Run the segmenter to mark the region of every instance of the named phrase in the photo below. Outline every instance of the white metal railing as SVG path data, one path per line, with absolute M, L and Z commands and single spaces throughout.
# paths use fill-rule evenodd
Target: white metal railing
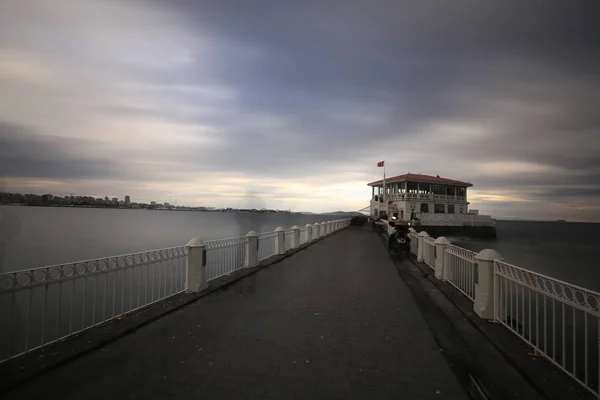
M 310 241 L 308 239 L 309 232 L 311 232 L 311 228 L 309 227 L 303 227 L 301 228 L 300 229 L 300 238 L 299 236 L 300 241 L 299 244 L 302 245 Z
M 289 229 L 284 231 L 284 247 L 285 251 L 287 251 L 293 248 L 293 239 L 294 231 L 293 229 Z
M 274 256 L 278 254 L 277 241 L 278 236 L 278 232 L 269 232 L 265 233 L 260 233 L 258 236 L 258 260 L 261 261 Z
M 475 297 L 475 261 L 474 257 L 476 253 L 460 247 L 451 245 L 447 245 L 444 254 L 444 262 L 445 276 L 446 280 L 454 286 L 473 301 Z
M 324 236 L 325 225 L 317 224 L 299 229 L 300 243 L 293 241 L 295 229 L 284 231 L 279 228 L 273 232 L 261 233 L 254 237 L 246 236 L 215 240 L 183 246 L 63 264 L 0 274 L 0 363 L 57 341 L 187 290 L 189 267 L 194 264 L 190 251 L 194 247 L 201 247 L 205 269 L 203 278 L 208 282 L 271 257 L 280 253 L 279 244 L 284 252 L 289 251 L 301 243 L 308 243 L 308 230 L 312 231 L 311 242 Z M 352 221 L 348 218 L 331 223 L 329 233 L 348 227 Z M 251 239 L 256 240 L 256 247 L 249 248 Z
M 411 243 L 410 245 L 411 249 L 410 250 L 412 254 L 417 255 L 418 253 L 418 247 L 419 243 L 418 238 L 418 234 L 412 232 L 410 233 L 409 234 L 409 238 L 411 239 Z
M 434 243 L 435 239 L 430 237 L 425 236 L 427 237 L 423 237 L 423 254 L 424 262 L 430 267 L 435 270 L 435 247 Z
M 589 390 L 600 398 L 600 293 L 577 286 L 496 260 L 494 264 L 494 318 L 534 348 L 538 352 Z
M 214 240 L 205 242 L 206 246 L 206 265 L 207 281 L 209 281 L 231 273 L 246 266 L 246 245 L 249 241 L 248 236 Z
M 188 246 L 170 248 L 96 259 L 0 274 L 0 361 L 4 361 L 57 341 L 181 292 L 185 290 Z

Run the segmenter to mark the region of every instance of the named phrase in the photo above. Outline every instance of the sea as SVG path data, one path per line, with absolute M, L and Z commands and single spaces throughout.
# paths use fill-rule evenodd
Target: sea
M 0 206 L 0 272 L 7 272 L 58 264 L 183 245 L 195 237 L 205 240 L 217 239 L 244 235 L 251 230 L 258 232 L 271 231 L 278 227 L 287 228 L 340 218 L 328 215 L 286 213 L 250 213 L 81 208 L 10 206 Z M 514 221 L 497 221 L 497 237 L 494 241 L 463 237 L 448 237 L 453 244 L 475 251 L 487 248 L 495 249 L 511 264 L 596 291 L 600 291 L 600 224 L 587 223 Z

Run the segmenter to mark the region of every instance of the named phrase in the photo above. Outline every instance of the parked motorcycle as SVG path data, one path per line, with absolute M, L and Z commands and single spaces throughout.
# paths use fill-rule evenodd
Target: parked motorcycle
M 390 252 L 392 252 L 400 257 L 404 256 L 408 257 L 410 253 L 410 244 L 411 240 L 408 234 L 408 228 L 410 227 L 410 223 L 398 220 L 394 218 L 387 223 L 394 228 L 394 232 L 389 236 L 388 243 L 388 248 Z

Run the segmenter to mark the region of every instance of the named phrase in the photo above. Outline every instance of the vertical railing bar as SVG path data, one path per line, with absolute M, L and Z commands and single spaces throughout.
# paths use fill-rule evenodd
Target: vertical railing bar
M 573 326 L 572 330 L 573 336 L 573 374 L 576 378 L 576 369 L 577 371 L 576 364 L 576 308 L 572 306 L 573 314 L 572 312 L 573 318 Z
M 548 352 L 547 347 L 547 296 L 543 294 L 544 303 L 543 301 L 544 311 L 544 319 L 543 323 L 544 331 L 544 352 L 546 353 Z
M 92 326 L 96 325 L 95 317 L 96 313 L 96 303 L 97 287 L 97 282 L 99 278 L 100 277 L 96 276 L 93 279 L 93 302 L 92 321 Z
M 111 318 L 113 318 L 115 317 L 116 309 L 116 285 L 118 274 L 118 269 L 115 268 L 114 272 L 113 285 L 113 294 L 112 309 L 112 313 Z
M 30 296 L 29 297 L 28 312 L 26 320 L 25 339 L 25 352 L 28 352 L 29 329 L 29 327 L 32 311 L 33 293 L 33 289 L 30 288 L 29 291 Z M 33 275 L 31 279 L 33 280 Z
M 82 311 L 81 326 L 81 330 L 83 330 L 85 326 L 85 308 L 86 298 L 87 280 L 87 276 L 84 277 L 84 282 L 82 298 Z
M 525 312 L 525 302 L 526 304 L 525 297 L 525 286 L 521 285 L 521 300 L 522 310 L 521 308 L 522 315 L 522 319 L 521 323 L 522 325 L 522 330 L 521 335 L 523 339 L 526 339 L 526 326 L 525 317 L 526 319 Z
M 148 304 L 147 296 L 148 294 L 149 277 L 150 267 L 151 264 L 149 262 L 146 264 L 145 273 L 146 281 L 145 288 L 144 299 L 144 303 L 145 305 Z
M 513 300 L 512 291 L 513 283 L 512 281 L 508 281 L 509 291 L 509 298 L 510 302 L 509 313 L 509 319 L 510 327 L 513 331 L 514 330 L 513 323 Z
M 69 336 L 72 332 L 72 326 L 73 314 L 73 310 L 75 291 L 75 286 L 76 280 L 72 280 L 71 300 L 69 310 L 70 308 L 69 315 Z
M 554 298 L 552 298 L 552 355 L 553 359 L 556 359 L 556 303 Z
M 127 270 L 124 268 L 122 269 L 123 275 L 123 279 L 121 287 L 121 304 L 120 315 L 124 314 L 124 304 L 125 290 L 127 274 L 126 275 Z
M 129 307 L 128 311 L 131 311 L 133 308 L 133 294 L 134 278 L 135 274 L 134 273 L 134 268 L 136 267 L 128 268 L 129 272 L 130 270 L 130 284 L 129 303 Z
M 528 288 L 528 299 L 529 303 L 528 308 L 528 315 L 529 333 L 529 342 L 532 342 L 532 320 L 531 301 L 531 288 Z
M 518 327 L 519 321 L 519 303 L 518 286 L 517 284 L 513 282 L 514 287 L 515 291 L 515 316 L 514 320 L 515 326 L 515 332 L 519 335 L 518 329 L 520 328 Z
M 108 276 L 108 271 L 104 271 L 106 272 L 103 274 L 105 279 L 104 288 L 103 301 L 103 305 L 102 320 L 105 321 L 106 321 L 106 312 L 107 296 Z
M 15 327 L 16 329 L 16 293 L 14 290 L 11 295 L 11 317 L 10 322 L 8 328 L 9 328 L 9 332 L 7 344 L 8 348 L 8 352 L 7 354 L 8 358 L 11 358 L 13 354 L 14 344 L 15 329 L 12 328 Z
M 539 327 L 539 309 L 538 292 L 536 291 L 535 301 L 536 317 L 536 338 L 535 347 L 537 348 L 541 347 L 538 345 L 540 344 L 539 335 L 540 330 Z
M 58 340 L 60 332 L 59 330 L 60 328 L 60 322 L 62 303 L 62 283 L 63 285 L 62 279 L 59 283 L 59 292 L 57 298 L 57 316 L 56 320 L 55 337 Z
M 44 297 L 44 302 L 42 314 L 41 338 L 40 345 L 44 346 L 45 328 L 45 324 L 47 312 L 48 292 L 48 285 L 47 282 L 44 286 L 44 292 L 45 290 Z
M 588 330 L 588 316 L 587 312 L 584 312 L 584 381 L 587 386 L 588 384 Z M 599 386 L 599 390 L 600 392 L 600 388 Z
M 561 301 L 562 305 L 562 357 L 562 366 L 565 370 L 566 368 L 566 320 L 565 307 L 565 303 Z
M 141 279 L 142 261 L 140 261 L 140 265 L 138 265 L 137 272 L 138 270 L 137 285 L 137 301 L 136 308 L 139 308 L 141 305 L 140 301 L 141 293 Z

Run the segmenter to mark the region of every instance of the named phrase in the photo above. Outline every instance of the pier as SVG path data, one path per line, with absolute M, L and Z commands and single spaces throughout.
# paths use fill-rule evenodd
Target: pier
M 89 399 L 305 398 L 516 399 L 597 399 L 598 349 L 576 322 L 585 320 L 585 327 L 598 325 L 598 312 L 591 307 L 594 293 L 561 282 L 563 291 L 575 290 L 572 303 L 552 292 L 551 301 L 531 304 L 531 298 L 544 299 L 544 285 L 535 286 L 540 276 L 503 262 L 500 255 L 485 250 L 478 254 L 453 246 L 447 240 L 412 231 L 413 258 L 401 261 L 387 253 L 385 238 L 357 220 L 346 219 L 264 233 L 250 232 L 243 237 L 204 242 L 192 239 L 186 246 L 4 274 L 0 275 L 0 304 L 15 318 L 0 328 L 4 349 L 0 372 L 4 378 L 0 393 L 3 399 L 41 398 L 50 399 L 84 398 Z M 582 349 L 587 355 L 576 360 Z M 553 345 L 561 351 L 549 352 Z M 524 283 L 532 285 L 526 293 Z M 527 350 L 538 353 L 529 357 Z

